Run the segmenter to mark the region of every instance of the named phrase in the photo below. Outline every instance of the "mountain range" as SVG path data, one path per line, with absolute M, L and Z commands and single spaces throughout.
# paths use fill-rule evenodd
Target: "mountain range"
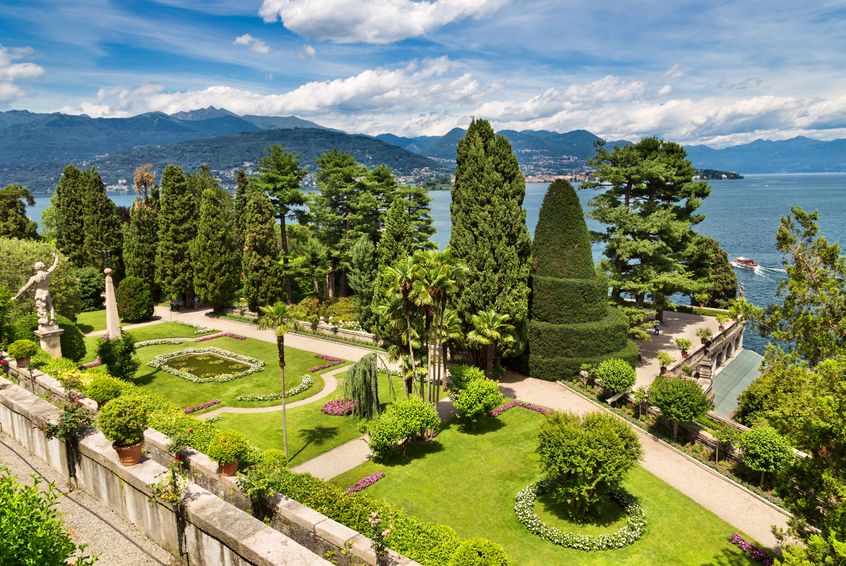
M 130 179 L 134 167 L 148 161 L 160 169 L 165 163 L 174 163 L 191 170 L 205 162 L 223 177 L 232 169 L 258 160 L 268 145 L 276 143 L 300 154 L 303 163 L 313 169 L 316 156 L 333 147 L 351 152 L 359 161 L 369 166 L 384 162 L 401 175 L 422 178 L 447 174 L 453 169 L 457 143 L 464 135 L 464 129 L 455 128 L 441 136 L 405 137 L 387 133 L 374 136 L 346 133 L 294 116 L 274 116 L 238 115 L 224 109 L 210 107 L 169 115 L 159 111 L 125 118 L 97 118 L 59 113 L 35 113 L 24 110 L 0 111 L 0 187 L 18 181 L 37 193 L 51 192 L 65 163 L 97 167 L 109 185 L 120 179 Z M 750 143 L 719 149 L 703 145 L 687 145 L 688 156 L 696 167 L 750 173 L 835 172 L 846 171 L 846 140 L 821 141 L 803 137 L 779 141 L 757 140 Z M 505 130 L 500 132 L 510 141 L 523 170 L 528 174 L 555 174 L 583 167 L 595 151 L 595 144 L 601 138 L 585 130 L 566 132 Z M 608 142 L 611 146 L 628 143 L 621 140 Z

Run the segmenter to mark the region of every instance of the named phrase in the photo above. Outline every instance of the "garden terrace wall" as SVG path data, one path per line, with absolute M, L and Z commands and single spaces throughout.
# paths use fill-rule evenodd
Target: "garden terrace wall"
M 4 353 L 0 353 L 0 357 L 5 361 L 9 370 L 9 378 L 23 388 L 32 393 L 57 405 L 62 405 L 68 401 L 68 393 L 58 381 L 50 376 L 34 368 L 18 369 L 15 361 L 11 359 Z M 96 402 L 86 398 L 82 398 L 75 400 L 88 410 L 96 411 L 97 407 Z

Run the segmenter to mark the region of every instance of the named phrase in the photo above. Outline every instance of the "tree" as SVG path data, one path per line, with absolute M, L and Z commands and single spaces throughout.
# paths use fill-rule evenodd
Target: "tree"
M 398 400 L 388 406 L 382 414 L 368 423 L 369 446 L 374 455 L 378 458 L 383 458 L 388 455 L 399 446 L 404 447 L 407 441 L 419 437 L 430 438 L 440 425 L 440 419 L 434 406 L 415 396 L 410 396 Z
M 130 210 L 130 221 L 126 233 L 124 244 L 124 259 L 127 277 L 136 277 L 143 281 L 153 296 L 158 296 L 159 288 L 156 282 L 156 263 L 158 236 L 158 214 L 151 200 L 145 200 L 136 199 Z
M 742 461 L 751 470 L 761 472 L 760 484 L 763 485 L 766 474 L 779 472 L 791 464 L 795 458 L 793 450 L 788 440 L 771 427 L 767 425 L 757 425 L 740 435 L 738 439 L 739 447 L 743 452 Z
M 107 368 L 108 374 L 122 380 L 131 380 L 135 375 L 140 365 L 136 355 L 135 340 L 129 333 L 123 332 L 119 338 L 113 339 L 101 339 L 98 344 L 97 351 L 97 356 Z
M 384 228 L 376 248 L 378 275 L 376 279 L 371 304 L 371 310 L 375 312 L 388 294 L 388 282 L 385 277 L 386 270 L 412 254 L 414 248 L 413 231 L 406 207 L 402 199 L 398 198 L 393 201 L 388 209 L 385 217 Z M 389 331 L 386 321 L 374 316 L 371 326 L 363 325 L 366 330 L 380 334 L 385 334 Z
M 86 266 L 96 267 L 100 272 L 107 266 L 112 268 L 118 274 L 122 274 L 123 233 L 121 221 L 116 205 L 108 196 L 103 182 L 97 169 L 92 169 L 83 173 L 84 185 L 84 234 L 83 253 Z M 103 253 L 108 251 L 108 257 Z
M 343 401 L 351 402 L 353 415 L 370 420 L 379 415 L 380 411 L 378 380 L 378 358 L 375 352 L 364 356 L 349 369 L 344 380 L 343 389 Z
M 395 199 L 400 199 L 406 208 L 406 216 L 411 228 L 411 238 L 414 249 L 423 251 L 436 248 L 435 243 L 431 241 L 431 237 L 435 232 L 432 222 L 430 203 L 431 199 L 424 187 L 401 185 L 398 190 Z
M 697 304 L 701 302 L 710 307 L 724 307 L 737 296 L 738 282 L 736 274 L 727 254 L 716 239 L 697 235 L 692 245 L 692 250 L 689 267 L 693 279 L 699 283 L 700 290 L 696 293 L 690 293 L 691 304 Z M 696 296 L 700 294 L 708 298 L 704 301 L 696 301 Z
M 566 180 L 557 180 L 550 185 L 541 208 L 532 246 L 532 287 L 527 354 L 524 358 L 528 373 L 534 377 L 552 380 L 569 379 L 577 375 L 583 364 L 597 364 L 607 359 L 621 359 L 634 366 L 638 349 L 628 338 L 629 321 L 625 313 L 608 305 L 608 288 L 606 279 L 597 273 L 594 266 L 589 235 L 579 200 L 573 187 Z
M 672 378 L 658 377 L 651 386 L 649 396 L 651 402 L 661 409 L 661 416 L 673 423 L 673 440 L 677 441 L 678 423 L 683 422 L 690 422 L 705 415 L 711 407 L 711 402 L 696 381 L 682 378 Z
M 169 165 L 163 170 L 158 218 L 158 236 L 156 260 L 156 282 L 168 297 L 181 297 L 186 305 L 191 303 L 193 296 L 193 265 L 191 260 L 190 245 L 196 234 L 197 212 L 197 200 L 190 187 L 183 171 L 175 165 Z
M 687 268 L 695 235 L 691 229 L 705 218 L 697 212 L 702 200 L 711 192 L 707 182 L 693 181 L 694 169 L 681 145 L 648 136 L 634 145 L 616 146 L 609 152 L 602 143 L 598 145 L 597 154 L 590 162 L 595 168 L 596 181 L 583 183 L 579 188 L 608 188 L 591 200 L 592 218 L 606 225 L 606 230 L 595 234 L 596 239 L 605 244 L 605 260 L 600 264 L 609 277 L 613 296 L 618 299 L 624 293 L 633 296 L 640 307 L 648 296 L 657 307 L 659 320 L 668 296 L 676 292 L 690 292 L 697 288 L 697 283 Z
M 244 251 L 242 260 L 244 292 L 250 310 L 254 312 L 261 306 L 273 304 L 279 299 L 279 263 L 274 228 L 275 222 L 271 200 L 261 191 L 255 191 L 250 194 L 246 211 L 246 225 Z
M 37 224 L 26 216 L 26 207 L 35 205 L 35 201 L 31 192 L 21 184 L 13 184 L 0 189 L 0 237 L 13 237 L 21 239 L 29 239 L 33 240 L 38 238 L 37 229 Z
M 537 452 L 540 457 L 541 469 L 552 484 L 552 493 L 558 500 L 571 506 L 577 515 L 583 518 L 609 491 L 619 485 L 641 456 L 642 452 L 637 435 L 626 423 L 607 413 L 593 412 L 581 417 L 571 413 L 553 412 L 546 417 L 539 430 Z
M 283 448 L 286 460 L 288 459 L 288 446 L 285 390 L 286 392 L 285 373 L 285 365 L 284 336 L 289 326 L 293 322 L 289 315 L 288 306 L 283 302 L 279 301 L 272 305 L 262 306 L 260 312 L 258 323 L 260 329 L 274 328 L 275 331 L 279 366 L 281 370 L 282 413 L 283 435 Z
M 514 326 L 509 323 L 509 316 L 492 310 L 486 310 L 474 315 L 471 317 L 473 330 L 468 333 L 467 339 L 470 344 L 483 347 L 487 351 L 486 360 L 486 376 L 492 380 L 495 358 L 495 352 L 503 346 L 508 346 L 514 342 Z
M 600 363 L 594 373 L 597 380 L 607 392 L 613 395 L 629 390 L 636 383 L 636 373 L 634 368 L 626 361 L 618 359 L 608 359 Z
M 228 193 L 219 187 L 204 190 L 201 201 L 197 235 L 192 244 L 191 251 L 194 268 L 194 292 L 202 302 L 213 307 L 214 312 L 220 312 L 232 302 L 238 284 L 239 276 L 238 266 L 240 257 L 233 247 L 230 224 L 232 200 Z
M 85 239 L 84 219 L 85 215 L 85 180 L 81 171 L 72 165 L 67 165 L 63 171 L 51 202 L 55 208 L 56 224 L 56 247 L 65 256 L 71 264 L 77 267 L 83 267 L 87 265 L 83 248 Z
M 375 293 L 379 278 L 379 266 L 376 255 L 376 248 L 368 236 L 362 235 L 353 247 L 351 251 L 349 279 L 349 285 L 354 292 L 353 303 L 357 320 L 363 328 L 370 329 L 375 325 L 376 319 L 371 307 L 374 300 Z
M 471 422 L 475 422 L 487 415 L 489 412 L 502 405 L 504 398 L 500 392 L 497 383 L 489 379 L 481 379 L 479 380 L 471 380 L 461 392 L 457 396 L 454 400 L 455 409 L 461 413 L 464 418 Z
M 236 188 L 233 206 L 232 223 L 231 229 L 232 233 L 233 246 L 239 256 L 243 253 L 246 223 L 246 210 L 248 198 L 249 180 L 244 170 L 240 169 L 236 172 Z M 240 271 L 240 260 L 238 266 Z
M 132 276 L 126 276 L 120 283 L 115 294 L 116 306 L 121 320 L 133 323 L 148 320 L 152 317 L 154 310 L 154 302 L 148 286 L 140 279 Z
M 468 268 L 467 284 L 456 295 L 455 308 L 462 320 L 465 330 L 469 330 L 472 324 L 471 315 L 483 311 L 492 310 L 509 316 L 509 320 L 518 329 L 515 344 L 505 355 L 519 354 L 525 346 L 525 324 L 528 318 L 528 309 L 531 242 L 522 205 L 525 194 L 525 182 L 507 139 L 501 135 L 495 136 L 491 126 L 486 120 L 474 119 L 457 148 L 455 183 L 452 193 L 451 215 L 452 225 L 450 247 L 455 258 L 465 263 Z
M 155 180 L 155 174 L 151 163 L 145 163 L 135 169 L 133 177 L 135 191 L 138 198 L 141 202 L 147 202 L 151 197 L 150 193 L 154 186 Z
M 81 312 L 86 312 L 99 310 L 103 308 L 103 295 L 105 291 L 105 284 L 103 274 L 94 268 L 87 267 L 74 270 L 74 275 L 79 283 L 80 289 Z
M 386 322 L 386 326 L 394 331 L 399 337 L 399 343 L 408 349 L 407 359 L 408 366 L 405 379 L 405 394 L 411 396 L 413 381 L 417 376 L 417 371 L 414 348 L 419 346 L 420 331 L 418 327 L 416 316 L 416 307 L 412 295 L 415 285 L 416 271 L 418 266 L 408 255 L 404 260 L 400 261 L 394 266 L 389 266 L 379 275 L 386 282 L 386 290 L 382 302 L 376 310 L 377 314 Z
M 281 225 L 280 236 L 282 259 L 285 297 L 288 304 L 293 303 L 291 280 L 288 270 L 289 250 L 286 223 L 287 216 L 292 213 L 293 208 L 305 204 L 305 198 L 301 186 L 307 170 L 300 166 L 299 156 L 273 144 L 259 162 L 258 167 L 259 174 L 255 181 L 256 187 L 269 195 L 274 206 Z

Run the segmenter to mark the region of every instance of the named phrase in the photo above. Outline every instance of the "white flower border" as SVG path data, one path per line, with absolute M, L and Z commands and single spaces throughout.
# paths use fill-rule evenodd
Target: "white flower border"
M 534 504 L 538 495 L 547 491 L 552 483 L 547 480 L 530 485 L 518 493 L 515 499 L 515 512 L 520 523 L 528 530 L 542 539 L 561 546 L 586 551 L 609 550 L 620 549 L 640 539 L 644 532 L 647 523 L 643 510 L 633 497 L 619 490 L 611 490 L 610 494 L 625 510 L 629 517 L 625 525 L 613 533 L 598 535 L 581 535 L 560 530 L 544 523 L 534 510 Z
M 163 338 L 159 339 L 154 339 L 139 341 L 134 344 L 137 349 L 142 347 L 156 345 L 177 344 L 181 344 L 186 341 L 191 341 L 194 339 L 182 338 Z
M 205 383 L 212 382 L 221 383 L 230 381 L 262 371 L 266 365 L 264 361 L 215 347 L 206 347 L 202 348 L 188 348 L 160 355 L 150 361 L 147 365 L 195 383 Z M 221 374 L 208 378 L 202 378 L 190 373 L 178 370 L 168 365 L 167 362 L 175 358 L 193 354 L 201 354 L 203 353 L 212 353 L 221 357 L 251 365 L 247 370 L 232 374 Z
M 236 396 L 236 400 L 250 402 L 262 402 L 267 401 L 280 400 L 283 396 L 279 393 L 274 393 L 270 394 L 244 394 Z M 313 385 L 313 379 L 310 374 L 304 374 L 300 383 L 296 386 L 290 389 L 285 392 L 285 398 L 291 397 L 307 390 Z

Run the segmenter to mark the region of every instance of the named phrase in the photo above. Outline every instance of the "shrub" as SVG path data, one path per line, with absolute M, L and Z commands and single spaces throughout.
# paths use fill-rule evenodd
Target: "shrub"
M 349 297 L 342 297 L 327 305 L 324 316 L 327 318 L 331 317 L 333 322 L 346 321 L 353 321 L 357 319 L 352 301 Z
M 139 278 L 130 276 L 121 281 L 116 291 L 115 296 L 118 310 L 121 320 L 128 322 L 139 322 L 151 318 L 154 310 L 154 304 L 150 290 L 146 284 Z
M 107 374 L 97 373 L 91 380 L 90 384 L 85 388 L 85 393 L 87 397 L 95 401 L 101 406 L 110 401 L 120 396 L 126 389 L 126 383 Z
M 501 546 L 486 539 L 480 538 L 470 538 L 461 543 L 449 561 L 449 566 L 508 566 L 510 562 L 508 557 L 504 550 Z
M 787 467 L 794 461 L 795 457 L 792 447 L 788 440 L 771 427 L 767 425 L 755 425 L 749 430 L 740 435 L 738 439 L 739 446 L 743 452 L 742 461 L 751 470 L 761 472 L 761 484 L 763 484 L 766 473 L 776 473 Z
M 552 493 L 559 501 L 569 503 L 583 518 L 588 510 L 612 489 L 617 487 L 641 456 L 641 447 L 636 434 L 627 424 L 610 414 L 594 412 L 581 417 L 570 413 L 554 412 L 547 416 L 541 426 L 538 436 L 538 451 L 542 470 L 551 483 Z
M 680 350 L 684 351 L 688 351 L 692 345 L 691 340 L 684 338 L 676 338 L 674 341 L 676 345 Z
M 635 369 L 626 361 L 619 359 L 610 359 L 602 361 L 594 372 L 595 377 L 604 388 L 612 395 L 620 393 L 629 389 L 635 384 L 636 378 Z
M 706 340 L 713 336 L 713 332 L 710 328 L 706 327 L 702 327 L 696 330 L 696 336 L 704 340 Z
M 206 455 L 213 460 L 222 465 L 243 460 L 248 453 L 250 446 L 248 441 L 244 435 L 235 431 L 222 431 L 210 442 L 206 450 Z
M 135 354 L 136 349 L 133 337 L 127 333 L 122 333 L 120 338 L 112 340 L 104 339 L 99 341 L 97 351 L 99 359 L 105 364 L 109 374 L 120 379 L 128 380 L 134 377 L 140 364 Z
M 458 395 L 454 402 L 455 409 L 462 413 L 464 418 L 472 422 L 477 421 L 502 404 L 504 400 L 503 395 L 499 391 L 497 383 L 493 381 L 485 379 L 475 379 L 468 383 L 467 387 L 462 391 Z
M 48 484 L 44 490 L 39 487 L 40 480 L 35 478 L 32 485 L 21 485 L 7 469 L 0 466 L 0 532 L 2 532 L 2 544 L 0 544 L 0 564 L 13 565 L 65 566 L 70 563 L 79 566 L 95 564 L 96 558 L 84 556 L 85 545 L 77 546 L 73 541 L 56 508 L 56 501 L 59 496 L 53 484 Z
M 478 380 L 482 380 L 486 379 L 484 371 L 476 366 L 458 364 L 450 365 L 449 385 L 450 389 L 454 394 L 464 390 L 471 381 Z
M 434 407 L 414 395 L 399 400 L 392 404 L 379 417 L 369 422 L 368 431 L 370 438 L 370 447 L 376 457 L 383 458 L 399 445 L 430 430 L 435 431 L 440 424 L 440 420 Z
M 730 316 L 728 314 L 724 313 L 719 313 L 715 315 L 715 317 L 718 323 L 718 325 L 723 326 L 730 320 Z
M 57 315 L 56 320 L 58 325 L 64 332 L 60 338 L 63 357 L 78 361 L 82 359 L 86 353 L 86 348 L 83 334 L 74 323 L 61 315 Z M 34 333 L 38 328 L 37 314 L 30 314 L 18 318 L 13 324 L 11 333 L 15 339 L 28 339 L 33 340 L 37 339 Z
M 666 378 L 660 377 L 655 380 L 650 388 L 650 400 L 661 409 L 662 416 L 673 423 L 673 438 L 677 440 L 678 423 L 692 421 L 704 415 L 711 408 L 711 402 L 696 381 L 680 378 Z
M 103 294 L 105 290 L 104 274 L 92 267 L 76 268 L 73 273 L 79 282 L 80 288 L 80 298 L 81 312 L 95 311 L 103 308 Z
M 122 396 L 113 399 L 101 409 L 98 419 L 98 426 L 103 434 L 117 446 L 131 446 L 143 440 L 144 436 L 144 431 L 147 427 L 148 421 L 147 409 L 138 399 L 130 396 Z
M 661 366 L 662 367 L 666 367 L 673 363 L 676 360 L 668 353 L 660 350 L 657 354 L 657 358 Z
M 35 355 L 38 352 L 39 348 L 37 344 L 31 340 L 21 339 L 10 344 L 7 350 L 10 356 L 15 359 L 28 359 Z

